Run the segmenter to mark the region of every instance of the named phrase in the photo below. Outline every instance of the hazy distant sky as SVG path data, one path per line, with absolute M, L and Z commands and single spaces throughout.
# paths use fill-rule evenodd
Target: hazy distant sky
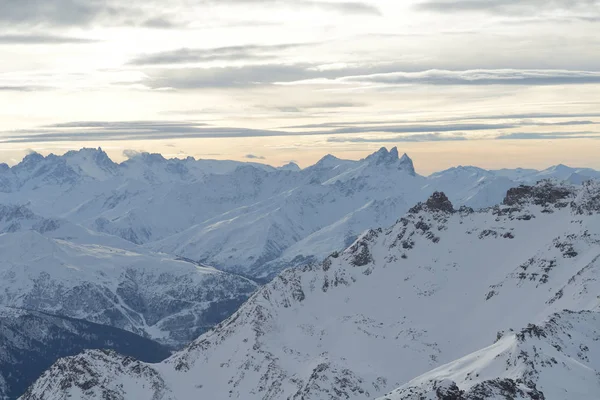
M 379 0 L 351 1 L 317 0 L 0 0 L 0 161 L 14 163 L 30 150 L 59 153 L 84 146 L 102 146 L 117 161 L 127 149 L 161 152 L 167 156 L 242 159 L 256 159 L 277 165 L 292 159 L 305 166 L 327 153 L 357 159 L 380 147 L 396 145 L 414 158 L 420 173 L 458 164 L 474 164 L 486 167 L 518 166 L 539 167 L 560 163 L 600 168 L 600 0 Z

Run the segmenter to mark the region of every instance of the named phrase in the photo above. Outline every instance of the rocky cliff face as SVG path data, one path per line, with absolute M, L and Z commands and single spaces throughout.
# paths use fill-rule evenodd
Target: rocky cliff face
M 232 398 L 253 400 L 304 399 L 424 398 L 429 399 L 579 399 L 583 390 L 592 398 L 600 396 L 597 338 L 597 294 L 600 289 L 600 216 L 597 212 L 600 184 L 594 183 L 581 187 L 543 183 L 511 193 L 508 203 L 478 211 L 452 206 L 440 192 L 386 229 L 365 231 L 346 251 L 333 254 L 322 263 L 286 271 L 253 295 L 235 314 L 162 363 L 154 365 L 141 363 L 132 370 L 119 367 L 124 361 L 117 355 L 92 353 L 58 362 L 23 396 L 23 400 L 61 398 L 88 399 L 109 392 L 115 399 L 128 398 L 153 399 Z M 81 363 L 91 366 L 78 375 L 78 385 L 64 378 L 73 375 Z M 140 378 L 139 371 L 145 371 L 143 390 L 132 386 Z

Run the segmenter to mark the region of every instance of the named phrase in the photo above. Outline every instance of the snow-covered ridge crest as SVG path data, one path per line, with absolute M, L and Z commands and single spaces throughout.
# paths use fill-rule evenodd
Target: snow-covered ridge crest
M 460 400 L 493 399 L 504 400 L 538 400 L 595 398 L 598 388 L 597 377 L 600 372 L 600 364 L 597 357 L 600 351 L 598 332 L 600 328 L 600 316 L 598 312 L 586 311 L 574 312 L 565 310 L 554 315 L 541 325 L 530 324 L 519 331 L 505 334 L 499 333 L 497 341 L 492 345 L 458 360 L 435 369 L 411 381 L 402 387 L 386 395 L 378 400 L 437 400 L 441 399 Z
M 440 192 L 387 229 L 372 229 L 363 234 L 344 252 L 331 254 L 324 262 L 286 271 L 256 292 L 235 314 L 162 363 L 150 366 L 160 377 L 152 380 L 158 389 L 139 398 L 167 399 L 210 398 L 242 398 L 250 400 L 299 399 L 351 399 L 378 398 L 406 385 L 418 376 L 425 376 L 448 393 L 473 390 L 457 377 L 455 389 L 449 380 L 432 372 L 444 365 L 457 365 L 456 372 L 475 357 L 501 353 L 500 361 L 482 369 L 483 395 L 466 399 L 511 399 L 502 392 L 523 393 L 522 399 L 537 399 L 530 394 L 543 393 L 546 399 L 558 399 L 555 388 L 575 388 L 571 374 L 554 374 L 552 357 L 567 365 L 589 349 L 587 368 L 569 367 L 577 380 L 586 380 L 585 390 L 595 398 L 600 396 L 600 383 L 595 378 L 598 349 L 594 342 L 596 328 L 597 294 L 600 289 L 600 214 L 596 211 L 598 183 L 583 187 L 568 187 L 562 196 L 551 196 L 551 201 L 539 201 L 547 192 L 566 188 L 544 182 L 521 192 L 528 193 L 517 205 L 506 204 L 482 210 L 455 209 Z M 72 394 L 75 399 L 87 399 L 108 388 L 103 371 L 120 360 L 112 358 L 93 366 L 88 376 L 89 388 L 82 393 L 76 386 L 60 386 L 65 372 L 55 369 L 37 382 L 23 399 L 49 399 L 58 392 Z M 137 378 L 127 371 L 110 372 L 110 388 L 126 386 Z M 522 349 L 533 359 L 539 379 L 526 374 L 531 358 L 523 360 Z M 502 359 L 515 363 L 507 376 Z M 543 327 L 546 337 L 536 337 L 537 327 Z M 115 399 L 127 398 L 136 392 L 118 394 Z M 555 317 L 565 309 L 574 311 L 563 316 Z M 570 319 L 569 315 L 582 315 L 581 319 Z M 487 348 L 499 336 L 494 348 Z M 563 348 L 560 356 L 554 344 Z M 587 211 L 579 214 L 582 203 Z

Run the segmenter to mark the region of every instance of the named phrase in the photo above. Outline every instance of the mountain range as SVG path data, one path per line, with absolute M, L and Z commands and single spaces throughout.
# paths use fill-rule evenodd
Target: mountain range
M 140 153 L 120 164 L 114 163 L 102 149 L 85 149 L 69 152 L 62 156 L 30 154 L 18 165 L 0 167 L 0 205 L 26 205 L 33 212 L 47 218 L 60 218 L 93 231 L 119 237 L 152 250 L 172 254 L 262 281 L 271 279 L 284 268 L 316 261 L 352 242 L 361 232 L 373 226 L 390 224 L 417 202 L 425 199 L 434 191 L 444 191 L 454 204 L 480 208 L 498 204 L 507 190 L 522 183 L 534 183 L 541 179 L 553 178 L 579 184 L 587 179 L 600 177 L 597 171 L 560 165 L 541 171 L 519 169 L 490 171 L 474 167 L 457 167 L 425 177 L 416 173 L 412 160 L 406 154 L 400 157 L 397 149 L 382 149 L 359 161 L 344 160 L 328 155 L 312 166 L 305 168 L 276 168 L 262 164 L 212 160 L 166 159 L 158 154 Z
M 501 399 L 588 399 L 600 397 L 599 360 L 600 319 L 598 315 L 600 264 L 600 181 L 590 181 L 580 186 L 544 181 L 532 186 L 520 186 L 508 190 L 502 204 L 478 210 L 464 206 L 456 208 L 444 193 L 438 192 L 414 206 L 391 227 L 369 229 L 344 251 L 331 254 L 323 262 L 286 270 L 260 289 L 229 318 L 161 363 L 149 364 L 113 352 L 91 351 L 59 360 L 23 395 L 22 400 L 111 398 L 168 399 L 212 398 L 267 399 Z
M 429 326 L 415 314 L 407 313 L 404 325 L 383 315 L 383 310 L 431 301 L 441 288 L 470 280 L 467 273 L 448 274 L 451 254 L 476 252 L 475 259 L 509 257 L 505 254 L 545 251 L 528 237 L 544 230 L 561 229 L 577 206 L 594 215 L 596 170 L 558 166 L 541 171 L 519 169 L 490 171 L 474 167 L 457 167 L 427 176 L 419 175 L 408 155 L 383 148 L 360 161 L 342 160 L 328 154 L 314 165 L 303 169 L 292 163 L 278 169 L 264 164 L 214 160 L 166 159 L 159 154 L 137 153 L 121 164 L 114 163 L 102 149 L 83 149 L 60 156 L 32 153 L 16 166 L 0 165 L 0 301 L 6 326 L 18 327 L 25 315 L 33 320 L 35 335 L 24 339 L 0 335 L 0 343 L 13 355 L 32 344 L 24 370 L 35 371 L 18 380 L 7 364 L 0 364 L 0 389 L 15 399 L 51 362 L 84 349 L 102 349 L 58 361 L 25 398 L 48 398 L 104 396 L 110 398 L 146 398 L 141 388 L 157 398 L 185 399 L 193 395 L 181 360 L 201 357 L 197 373 L 208 378 L 206 383 L 196 383 L 199 395 L 223 399 L 226 386 L 230 398 L 267 399 L 289 398 L 302 399 L 353 396 L 405 396 L 406 390 L 422 393 L 440 390 L 471 395 L 458 372 L 440 383 L 429 375 L 434 368 L 485 348 L 489 332 L 476 330 L 466 345 L 438 344 L 439 325 Z M 375 260 L 361 243 L 371 235 L 377 238 L 421 214 L 434 216 L 422 224 L 399 245 L 403 252 Z M 400 329 L 394 342 L 364 342 L 363 346 L 375 345 L 383 361 L 375 363 L 360 351 L 343 356 L 341 351 L 363 339 L 352 336 L 337 343 L 337 337 L 355 328 L 370 337 L 389 339 L 391 333 L 380 334 L 374 321 Z M 130 342 L 163 349 L 180 350 L 162 364 L 144 364 L 155 360 L 124 351 L 120 340 L 106 340 L 103 329 L 112 329 Z M 420 271 L 417 281 L 391 287 L 396 275 L 380 276 L 390 284 L 364 278 L 394 262 L 401 264 L 416 257 Z M 512 243 L 517 219 L 535 227 L 523 234 L 522 248 L 482 246 L 486 238 Z M 413 251 L 416 232 L 436 246 L 443 236 L 433 232 L 434 225 L 440 232 L 451 231 L 444 245 Z M 435 222 L 438 214 L 449 220 L 460 218 L 459 226 L 472 225 L 472 232 L 452 231 Z M 414 365 L 404 374 L 384 359 L 392 355 L 411 361 Z M 546 312 L 512 320 L 511 327 L 518 330 L 537 318 Z M 358 292 L 348 292 L 343 301 L 333 288 L 351 286 L 360 281 Z M 537 199 L 543 191 L 551 192 L 549 206 L 538 211 Z M 410 293 L 416 285 L 421 289 L 417 297 L 392 296 L 369 291 Z M 59 351 L 64 338 L 77 336 L 84 339 Z M 456 259 L 452 264 L 476 271 L 471 260 Z M 343 260 L 365 265 L 327 270 Z M 363 261 L 348 261 L 356 251 L 366 251 Z M 111 376 L 91 384 L 89 378 L 87 371 L 97 378 L 106 372 Z M 433 274 L 436 262 L 444 264 L 444 274 Z M 482 316 L 471 309 L 472 325 Z M 354 371 L 363 356 L 365 371 Z M 551 227 L 535 225 L 551 217 Z M 387 230 L 364 231 L 397 223 Z M 515 217 L 516 209 L 534 210 Z M 312 307 L 304 308 L 304 298 L 311 298 Z M 400 343 L 411 351 L 392 350 Z M 499 290 L 492 288 L 485 294 L 494 297 Z M 78 321 L 78 329 L 72 327 L 64 321 Z M 428 355 L 424 358 L 411 358 L 414 352 Z M 434 301 L 448 302 L 459 294 Z M 525 342 L 513 341 L 514 351 Z M 341 379 L 348 388 L 340 388 L 336 382 Z M 456 244 L 453 236 L 467 238 Z M 377 378 L 365 370 L 379 371 Z M 499 322 L 488 326 L 506 327 Z M 423 338 L 414 342 L 407 337 Z

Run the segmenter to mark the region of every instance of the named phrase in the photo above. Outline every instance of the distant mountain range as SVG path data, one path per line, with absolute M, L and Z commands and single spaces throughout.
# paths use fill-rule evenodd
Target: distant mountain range
M 314 165 L 304 169 L 289 165 L 280 169 L 261 164 L 227 161 L 184 159 L 165 159 L 161 155 L 142 153 L 120 164 L 113 163 L 102 149 L 85 149 L 69 152 L 62 156 L 31 154 L 12 168 L 5 165 L 0 170 L 0 204 L 24 205 L 45 218 L 60 218 L 93 231 L 115 236 L 150 249 L 175 255 L 259 280 L 270 279 L 284 268 L 316 261 L 352 242 L 362 231 L 372 226 L 390 224 L 417 202 L 425 199 L 436 190 L 444 191 L 454 204 L 478 208 L 498 204 L 508 188 L 549 178 L 579 184 L 588 179 L 600 177 L 600 172 L 589 169 L 572 168 L 561 165 L 542 171 L 520 169 L 489 171 L 474 167 L 457 167 L 425 177 L 417 174 L 412 161 L 406 154 L 400 157 L 397 149 L 383 148 L 363 160 L 357 161 L 344 160 L 328 155 Z

